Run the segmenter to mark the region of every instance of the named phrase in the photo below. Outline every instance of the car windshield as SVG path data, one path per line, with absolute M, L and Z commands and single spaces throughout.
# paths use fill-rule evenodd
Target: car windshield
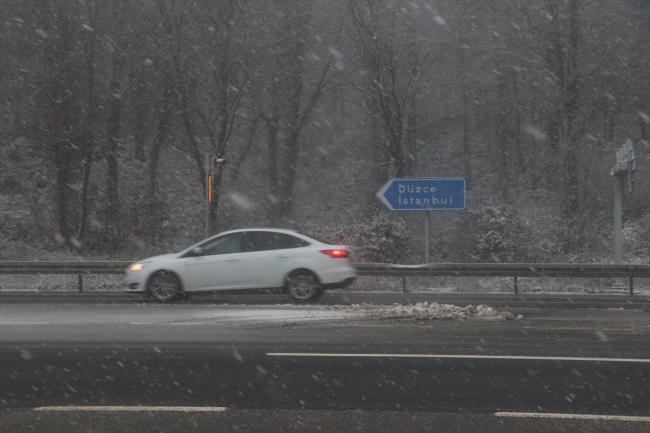
M 650 0 L 0 0 L 0 433 L 67 432 L 641 432 L 650 432 Z

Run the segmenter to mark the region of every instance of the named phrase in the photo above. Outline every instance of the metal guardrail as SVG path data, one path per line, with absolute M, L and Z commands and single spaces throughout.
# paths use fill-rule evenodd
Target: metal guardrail
M 46 262 L 36 261 L 0 261 L 0 274 L 74 274 L 78 275 L 78 291 L 83 293 L 83 275 L 100 274 L 111 274 L 116 275 L 123 274 L 128 265 L 134 262 L 120 261 L 73 261 L 69 262 L 59 261 Z
M 650 265 L 604 264 L 566 264 L 490 263 L 433 264 L 413 265 L 381 264 L 369 263 L 355 263 L 359 276 L 403 276 L 403 291 L 405 291 L 405 277 L 410 276 L 472 276 L 495 277 L 513 277 L 514 287 L 514 293 L 518 295 L 518 277 L 574 277 L 585 278 L 602 277 L 627 278 L 630 296 L 634 294 L 634 278 L 650 278 Z
M 50 262 L 32 261 L 0 261 L 0 274 L 100 274 L 123 274 L 128 265 L 134 262 L 122 261 L 84 261 L 74 262 L 54 261 Z
M 360 275 L 405 276 L 486 276 L 525 277 L 631 277 L 650 278 L 650 265 L 604 264 L 538 264 L 516 263 L 475 263 L 407 265 L 364 263 L 355 264 Z
M 359 276 L 393 276 L 402 277 L 404 286 L 406 276 L 453 276 L 514 277 L 514 293 L 518 294 L 518 278 L 525 277 L 571 277 L 584 278 L 603 277 L 628 278 L 630 296 L 633 294 L 633 278 L 650 278 L 650 265 L 606 264 L 551 264 L 501 263 L 475 263 L 406 265 L 375 263 L 354 263 Z M 131 262 L 123 261 L 72 261 L 68 262 L 58 261 L 47 262 L 35 261 L 0 261 L 0 274 L 78 274 L 79 292 L 83 291 L 83 275 L 96 274 L 122 274 Z

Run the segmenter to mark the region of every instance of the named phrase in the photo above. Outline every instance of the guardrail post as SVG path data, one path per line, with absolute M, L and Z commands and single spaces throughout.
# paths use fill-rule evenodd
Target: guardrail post
M 406 286 L 406 278 L 404 275 L 402 278 L 402 293 L 407 293 Z
M 518 287 L 518 278 L 516 275 L 514 278 L 514 292 L 516 296 L 519 292 Z
M 78 274 L 78 290 L 79 292 L 83 292 L 83 283 L 82 274 Z
M 631 275 L 629 278 L 629 292 L 630 296 L 633 296 L 634 292 L 633 291 L 633 278 Z

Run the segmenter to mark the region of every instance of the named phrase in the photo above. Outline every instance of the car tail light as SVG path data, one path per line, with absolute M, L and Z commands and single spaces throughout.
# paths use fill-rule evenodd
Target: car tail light
M 330 250 L 320 250 L 320 252 L 329 256 L 333 258 L 348 258 L 350 253 L 346 250 L 338 249 L 332 249 Z

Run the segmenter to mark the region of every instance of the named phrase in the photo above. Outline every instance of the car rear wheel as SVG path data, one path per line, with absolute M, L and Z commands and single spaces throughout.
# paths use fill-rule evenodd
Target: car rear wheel
M 153 274 L 148 283 L 148 292 L 154 299 L 160 302 L 168 302 L 177 298 L 181 293 L 181 287 L 180 282 L 176 276 L 172 273 L 167 271 L 158 271 Z
M 311 272 L 303 270 L 293 271 L 287 278 L 286 283 L 287 294 L 288 294 L 292 302 L 302 303 L 312 301 L 321 296 L 323 291 L 318 278 Z

